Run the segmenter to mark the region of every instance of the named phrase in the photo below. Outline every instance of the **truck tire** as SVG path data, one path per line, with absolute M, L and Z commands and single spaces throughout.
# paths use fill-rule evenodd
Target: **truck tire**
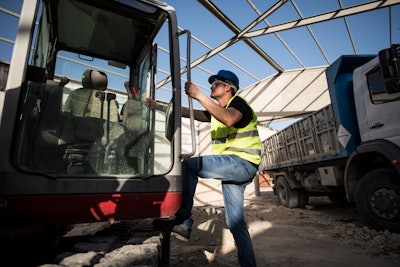
M 278 199 L 278 202 L 283 206 L 289 208 L 301 208 L 308 204 L 308 195 L 306 191 L 302 189 L 291 189 L 288 182 L 287 183 L 286 179 L 282 176 L 277 179 L 276 186 L 276 191 Z
M 296 189 L 296 190 L 298 194 L 298 207 L 300 208 L 304 208 L 308 203 L 309 199 L 309 195 L 307 191 L 303 189 Z
M 362 177 L 357 186 L 355 194 L 355 201 L 356 207 L 361 217 L 368 225 L 377 230 L 382 230 L 386 229 L 393 233 L 400 233 L 400 178 L 394 170 L 390 169 L 378 169 L 369 172 Z

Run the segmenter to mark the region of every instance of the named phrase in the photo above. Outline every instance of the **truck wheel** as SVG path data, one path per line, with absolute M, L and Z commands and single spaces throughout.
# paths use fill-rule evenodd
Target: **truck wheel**
M 394 170 L 390 169 L 377 169 L 365 174 L 358 183 L 355 194 L 355 201 L 356 207 L 363 220 L 372 227 L 377 230 L 382 230 L 386 229 L 391 232 L 400 233 L 400 178 Z
M 309 200 L 309 195 L 307 191 L 303 189 L 297 189 L 298 197 L 298 206 L 299 208 L 303 208 L 308 204 Z
M 284 177 L 280 177 L 277 179 L 276 186 L 276 191 L 278 199 L 278 202 L 283 206 L 290 208 L 295 208 L 299 207 L 299 195 L 297 190 L 295 190 L 291 189 L 288 183 Z

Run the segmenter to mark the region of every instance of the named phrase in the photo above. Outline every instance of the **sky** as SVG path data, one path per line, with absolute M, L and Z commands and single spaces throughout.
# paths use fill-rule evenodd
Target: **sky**
M 320 43 L 328 57 L 329 62 L 326 61 L 316 45 L 306 27 L 289 30 L 278 33 L 288 46 L 299 58 L 306 67 L 325 65 L 334 62 L 341 54 L 355 54 L 352 47 L 343 18 L 337 20 L 311 25 L 310 28 Z M 197 1 L 167 0 L 169 4 L 175 7 L 178 15 L 178 24 L 182 27 L 191 31 L 194 36 L 202 40 L 211 47 L 216 47 L 235 35 L 226 26 L 221 23 Z M 376 54 L 379 50 L 390 46 L 389 33 L 389 9 L 382 9 L 371 12 L 348 17 L 348 21 L 358 54 Z M 277 73 L 274 69 L 255 53 L 242 41 L 221 52 L 244 69 L 250 71 L 258 80 Z M 265 51 L 284 69 L 294 69 L 302 67 L 281 43 L 276 35 L 271 34 L 252 39 Z M 212 1 L 242 30 L 259 16 L 248 4 L 246 0 L 227 1 L 223 0 Z M 296 0 L 295 2 L 304 18 L 338 9 L 339 5 L 338 0 Z M 231 69 L 238 74 L 243 88 L 258 81 L 234 67 L 227 61 L 215 56 L 201 66 L 214 73 L 221 69 Z M 267 22 L 271 25 L 275 25 L 286 22 L 295 20 L 300 18 L 292 4 L 289 0 L 284 6 L 267 18 Z M 400 6 L 398 5 L 392 9 L 392 43 L 400 43 Z M 261 13 L 265 12 L 276 1 L 252 0 L 254 4 Z M 192 61 L 209 51 L 203 47 L 193 43 Z M 203 84 L 207 85 L 208 72 L 194 70 L 193 77 L 201 76 Z M 342 0 L 341 4 L 345 7 L 367 2 L 362 0 Z M 253 29 L 267 27 L 263 22 Z
M 389 47 L 391 43 L 400 43 L 400 5 L 398 4 L 390 8 L 385 8 L 350 16 L 346 20 L 342 18 L 310 25 L 309 27 L 301 27 L 282 31 L 275 34 L 269 34 L 252 38 L 255 43 L 262 49 L 280 66 L 285 70 L 327 65 L 335 61 L 340 55 L 349 54 L 376 54 L 381 49 Z M 208 77 L 222 69 L 230 70 L 236 73 L 240 81 L 240 87 L 244 88 L 277 73 L 275 69 L 250 48 L 244 41 L 239 41 L 221 52 L 221 55 L 217 55 L 202 63 L 200 67 L 192 70 L 192 79 L 204 92 L 209 93 Z M 191 61 L 197 59 L 236 35 L 224 25 L 196 0 L 163 0 L 176 9 L 179 27 L 190 30 L 193 38 L 191 42 Z M 293 0 L 288 2 L 250 30 L 255 30 L 317 15 L 339 9 L 341 4 L 344 8 L 372 1 L 362 0 Z M 215 0 L 211 1 L 236 24 L 240 29 L 244 29 L 258 17 L 257 11 L 263 13 L 278 1 L 266 0 Z M 18 19 L 0 11 L 0 38 L 14 40 L 17 31 Z M 0 6 L 18 14 L 20 13 L 23 0 L 0 0 Z M 9 61 L 11 57 L 12 45 L 0 39 L 0 60 Z M 181 57 L 186 57 L 186 38 L 181 36 Z M 159 59 L 158 67 L 163 69 L 166 63 Z M 346 23 L 350 27 L 351 38 L 346 29 Z M 165 76 L 160 72 L 157 79 L 162 80 Z M 313 37 L 317 40 L 323 51 L 319 49 Z M 160 42 L 159 46 L 167 48 L 167 44 Z M 257 12 L 252 8 L 249 3 L 255 5 Z M 355 46 L 354 50 L 351 41 L 352 37 Z M 182 67 L 187 63 L 182 61 Z

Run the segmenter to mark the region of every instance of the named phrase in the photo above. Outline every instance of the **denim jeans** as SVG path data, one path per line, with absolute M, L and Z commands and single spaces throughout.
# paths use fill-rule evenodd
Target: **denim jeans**
M 210 155 L 205 156 L 190 158 L 183 161 L 182 170 L 183 181 L 182 198 L 182 203 L 180 209 L 176 212 L 176 217 L 182 220 L 185 225 L 191 228 L 193 224 L 192 213 L 193 199 L 198 181 L 198 177 L 207 178 L 213 178 L 221 181 L 224 202 L 225 206 L 226 222 L 235 240 L 238 251 L 238 259 L 241 266 L 256 266 L 252 243 L 243 214 L 244 198 L 244 192 L 247 185 L 251 182 L 257 171 L 256 167 L 246 160 L 234 155 Z

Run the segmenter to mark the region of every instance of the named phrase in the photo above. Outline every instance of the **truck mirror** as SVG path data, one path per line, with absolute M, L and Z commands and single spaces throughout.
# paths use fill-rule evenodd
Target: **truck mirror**
M 389 94 L 399 93 L 400 91 L 400 89 L 399 80 L 395 81 L 387 81 L 385 82 L 386 92 Z
M 380 63 L 381 71 L 385 81 L 386 90 L 388 94 L 400 92 L 400 45 L 396 44 L 387 49 L 381 50 L 378 55 Z

